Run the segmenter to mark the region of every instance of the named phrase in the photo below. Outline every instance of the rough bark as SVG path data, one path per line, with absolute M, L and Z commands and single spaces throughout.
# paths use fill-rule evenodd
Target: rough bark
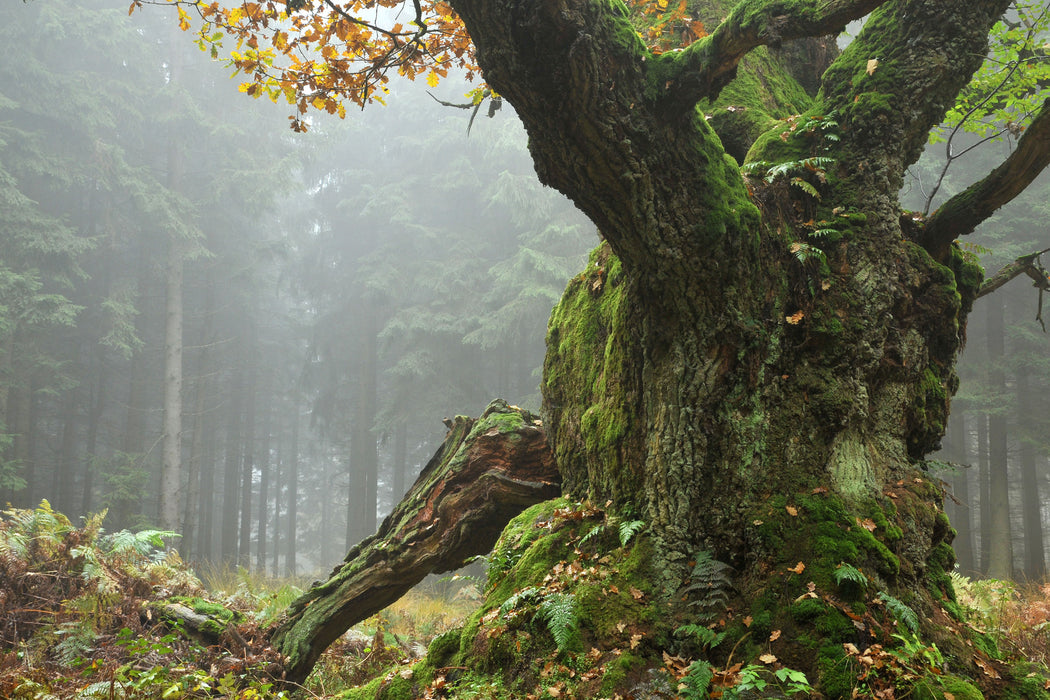
M 526 411 L 495 400 L 477 420 L 458 415 L 444 441 L 413 486 L 375 534 L 354 546 L 326 582 L 316 584 L 292 605 L 270 639 L 272 644 L 286 659 L 285 680 L 296 684 L 304 680 L 322 651 L 355 623 L 367 618 L 398 599 L 427 575 L 460 568 L 472 557 L 488 552 L 509 520 L 529 506 L 560 494 L 560 482 L 541 422 Z
M 926 620 L 942 619 L 938 601 L 950 599 L 951 538 L 938 489 L 923 473 L 924 457 L 939 445 L 958 380 L 953 369 L 982 273 L 950 245 L 937 259 L 915 242 L 919 225 L 903 217 L 897 197 L 906 168 L 919 158 L 930 128 L 938 123 L 982 60 L 989 30 L 1009 3 L 960 0 L 906 0 L 882 3 L 741 3 L 719 28 L 684 51 L 650 55 L 616 5 L 602 0 L 452 0 L 478 48 L 478 59 L 491 86 L 512 103 L 529 133 L 529 147 L 541 180 L 567 194 L 597 224 L 605 241 L 583 274 L 572 281 L 551 319 L 543 384 L 545 420 L 567 491 L 646 521 L 662 596 L 673 605 L 701 551 L 733 567 L 743 610 L 761 603 L 777 585 L 773 573 L 804 561 L 818 585 L 834 586 L 831 572 L 842 560 L 815 537 L 825 517 L 844 533 L 881 512 L 892 524 L 870 548 L 849 558 L 887 593 L 909 599 Z M 875 7 L 863 30 L 824 73 L 821 92 L 810 111 L 760 136 L 746 157 L 756 167 L 784 166 L 789 176 L 744 180 L 695 106 L 699 98 L 715 99 L 742 55 L 759 44 L 826 31 Z M 771 520 L 785 500 L 799 516 L 791 536 L 771 533 Z M 782 625 L 793 625 L 783 605 L 770 611 Z M 830 159 L 820 168 L 804 164 L 814 156 Z M 782 589 L 787 600 L 805 592 L 799 587 Z M 791 184 L 802 179 L 818 196 Z

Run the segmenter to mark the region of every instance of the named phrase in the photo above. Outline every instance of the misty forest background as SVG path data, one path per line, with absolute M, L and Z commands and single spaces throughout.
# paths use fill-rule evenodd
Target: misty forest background
M 485 104 L 467 135 L 469 111 L 440 106 L 423 83 L 392 82 L 385 106 L 349 112 L 345 120 L 317 114 L 305 136 L 286 128 L 290 107 L 245 97 L 222 64 L 199 51 L 164 10 L 128 13 L 107 0 L 39 0 L 0 5 L 0 503 L 32 508 L 44 499 L 73 518 L 108 508 L 107 529 L 162 527 L 164 507 L 178 506 L 179 552 L 190 562 L 239 565 L 281 576 L 327 570 L 398 501 L 444 436 L 443 417 L 478 413 L 495 396 L 536 411 L 548 313 L 598 240 L 594 227 L 566 200 L 536 181 L 521 125 L 507 107 L 488 120 Z M 1038 294 L 1020 280 L 977 302 L 959 372 L 962 380 L 940 458 L 961 573 L 1042 581 L 1046 574 L 1050 448 L 1050 336 L 1040 327 Z M 980 229 L 970 250 L 991 271 L 1050 242 L 1050 178 L 1045 177 Z M 1009 137 L 977 147 L 950 167 L 932 208 L 998 163 L 1012 144 Z M 905 203 L 920 211 L 946 160 L 944 143 L 931 146 L 909 181 Z M 462 103 L 469 84 L 451 79 L 431 91 L 442 100 Z

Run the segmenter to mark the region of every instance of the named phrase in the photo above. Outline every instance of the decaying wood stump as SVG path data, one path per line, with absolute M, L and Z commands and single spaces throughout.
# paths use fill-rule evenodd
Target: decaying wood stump
M 316 584 L 292 604 L 271 636 L 271 645 L 286 658 L 285 681 L 301 684 L 322 652 L 349 628 L 393 603 L 428 574 L 456 570 L 474 556 L 489 552 L 508 521 L 529 506 L 560 495 L 560 478 L 540 421 L 528 412 L 499 400 L 492 402 L 478 420 L 458 415 L 444 441 L 410 490 L 373 535 L 352 548 L 326 582 Z

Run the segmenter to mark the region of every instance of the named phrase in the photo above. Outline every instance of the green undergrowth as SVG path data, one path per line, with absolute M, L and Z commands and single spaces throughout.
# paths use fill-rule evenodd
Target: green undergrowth
M 99 516 L 77 528 L 45 503 L 33 511 L 8 510 L 0 522 L 0 601 L 7 624 L 0 656 L 0 698 L 353 698 L 357 700 L 431 698 L 789 697 L 1049 700 L 1050 584 L 1024 586 L 967 579 L 951 573 L 951 559 L 938 542 L 919 544 L 914 533 L 949 528 L 935 504 L 936 485 L 919 475 L 885 486 L 880 498 L 851 506 L 821 487 L 803 493 L 770 495 L 749 514 L 755 565 L 744 572 L 699 551 L 673 600 L 660 598 L 648 525 L 632 515 L 562 498 L 532 506 L 509 524 L 481 571 L 430 579 L 393 606 L 352 629 L 325 654 L 301 691 L 281 690 L 268 674 L 280 666 L 255 639 L 266 640 L 263 625 L 295 587 L 239 571 L 212 574 L 222 590 L 209 590 L 164 548 L 157 532 L 105 534 Z M 159 611 L 176 603 L 227 626 L 217 644 L 203 644 Z M 16 597 L 31 589 L 32 603 Z

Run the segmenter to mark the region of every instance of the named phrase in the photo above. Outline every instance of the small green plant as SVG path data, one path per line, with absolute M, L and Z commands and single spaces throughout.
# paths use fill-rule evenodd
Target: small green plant
M 728 574 L 730 566 L 714 559 L 710 552 L 701 551 L 696 554 L 696 562 L 690 576 L 690 583 L 684 590 L 685 595 L 693 597 L 689 604 L 700 609 L 699 619 L 703 620 L 711 620 L 728 602 L 732 582 Z
M 886 606 L 887 609 L 895 619 L 909 629 L 913 634 L 917 634 L 919 630 L 919 620 L 914 610 L 898 599 L 884 592 L 879 592 L 878 597 Z
M 868 579 L 861 571 L 846 563 L 842 563 L 831 573 L 834 579 L 836 584 L 840 589 L 855 588 L 862 591 L 868 586 Z
M 722 698 L 733 700 L 754 695 L 765 696 L 767 689 L 771 685 L 777 686 L 781 692 L 776 696 L 803 694 L 810 695 L 813 690 L 804 672 L 789 668 L 780 668 L 772 671 L 762 666 L 755 664 L 749 664 L 740 670 L 737 684 L 729 688 L 723 693 Z
M 537 587 L 529 587 L 510 596 L 500 608 L 500 614 L 504 615 L 524 605 L 537 603 L 536 616 L 545 621 L 559 651 L 564 652 L 578 641 L 578 611 L 574 594 L 560 592 L 548 593 Z
M 540 604 L 537 613 L 546 621 L 548 629 L 552 635 L 559 652 L 565 652 L 577 641 L 578 631 L 578 612 L 575 598 L 573 594 L 560 592 L 547 595 Z
M 631 520 L 621 522 L 619 528 L 619 536 L 621 547 L 626 547 L 635 534 L 641 530 L 645 526 L 645 522 L 641 520 Z
M 682 697 L 688 700 L 698 700 L 707 697 L 707 692 L 714 675 L 714 667 L 705 659 L 696 659 L 690 664 L 681 680 L 679 691 Z M 678 627 L 675 631 L 675 635 L 692 637 L 704 653 L 717 646 L 722 642 L 725 636 L 724 632 L 718 633 L 707 627 L 695 624 L 688 624 Z

